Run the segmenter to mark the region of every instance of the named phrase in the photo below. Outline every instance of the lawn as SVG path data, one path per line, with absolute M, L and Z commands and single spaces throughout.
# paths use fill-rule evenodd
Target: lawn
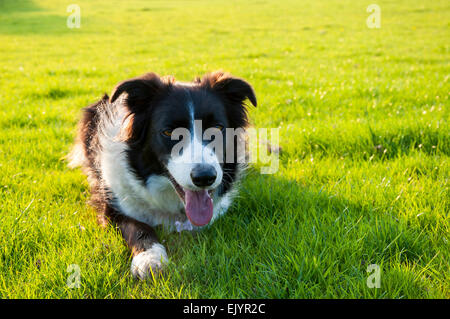
M 0 298 L 450 298 L 449 168 L 450 144 L 449 112 L 450 6 L 448 0 L 422 1 L 376 1 L 381 9 L 381 28 L 368 28 L 366 8 L 373 2 L 345 0 L 315 1 L 76 1 L 81 10 L 81 28 L 66 27 L 68 1 L 0 1 Z M 79 169 L 70 171 L 64 158 L 72 146 L 81 109 L 112 90 L 116 82 L 151 71 L 185 81 L 219 68 L 250 81 L 258 97 L 258 106 L 249 112 L 254 127 L 280 128 L 280 169 L 273 175 L 261 175 L 257 163 L 250 171 L 230 212 L 211 227 L 199 233 L 157 231 L 168 251 L 171 263 L 161 277 L 139 282 L 131 278 L 129 269 L 131 257 L 121 237 L 112 227 L 105 231 L 97 226 L 94 210 L 85 203 L 89 197 L 88 183 Z M 368 287 L 368 265 L 379 265 L 380 288 Z M 80 288 L 69 288 L 72 263 L 80 267 Z

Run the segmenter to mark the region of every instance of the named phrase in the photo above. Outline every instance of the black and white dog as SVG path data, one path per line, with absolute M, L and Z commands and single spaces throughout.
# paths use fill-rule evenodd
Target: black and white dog
M 257 103 L 253 89 L 246 81 L 218 71 L 188 83 L 177 82 L 171 77 L 161 77 L 151 73 L 119 83 L 113 91 L 110 99 L 106 94 L 100 101 L 84 109 L 75 146 L 69 156 L 71 167 L 81 166 L 87 176 L 91 189 L 91 203 L 97 209 L 100 224 L 111 222 L 119 228 L 133 255 L 131 270 L 132 276 L 144 278 L 154 271 L 162 268 L 167 259 L 166 249 L 160 244 L 152 227 L 162 225 L 172 230 L 196 229 L 211 223 L 228 209 L 236 190 L 236 183 L 241 176 L 244 162 L 238 148 L 243 139 L 239 129 L 245 130 L 248 125 L 246 102 L 247 98 L 255 107 Z M 217 137 L 223 137 L 223 142 L 212 145 Z M 236 133 L 231 135 L 224 133 L 231 129 Z

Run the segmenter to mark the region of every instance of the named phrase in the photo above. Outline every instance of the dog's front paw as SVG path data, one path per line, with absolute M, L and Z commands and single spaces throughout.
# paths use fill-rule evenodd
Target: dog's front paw
M 134 278 L 144 279 L 149 276 L 151 276 L 151 271 L 155 274 L 163 268 L 167 264 L 168 260 L 167 254 L 165 248 L 160 244 L 155 244 L 149 249 L 144 251 L 133 257 L 131 265 L 131 272 Z

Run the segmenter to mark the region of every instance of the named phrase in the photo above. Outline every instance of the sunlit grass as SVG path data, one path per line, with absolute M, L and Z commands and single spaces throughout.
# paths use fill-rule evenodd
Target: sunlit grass
M 66 28 L 67 4 L 61 1 L 0 1 L 0 253 L 0 297 L 5 298 L 319 298 L 449 298 L 449 162 L 449 35 L 450 8 L 447 1 L 380 1 L 382 24 L 380 29 L 366 28 L 367 3 L 344 0 L 327 1 L 78 1 L 82 14 L 80 30 Z M 178 234 L 157 230 L 172 262 L 161 278 L 144 282 L 134 281 L 129 274 L 130 254 L 119 234 L 111 228 L 102 231 L 96 224 L 95 212 L 86 204 L 89 194 L 87 182 L 80 170 L 69 171 L 63 159 L 72 145 L 81 108 L 110 92 L 117 82 L 150 71 L 184 80 L 221 68 L 250 81 L 257 93 L 258 107 L 249 111 L 255 127 L 279 127 L 282 151 L 279 170 L 275 175 L 260 175 L 257 167 L 250 170 L 234 206 L 225 217 L 203 232 Z M 81 288 L 72 290 L 66 285 L 69 264 L 81 266 Z M 368 264 L 381 266 L 381 289 L 366 286 Z

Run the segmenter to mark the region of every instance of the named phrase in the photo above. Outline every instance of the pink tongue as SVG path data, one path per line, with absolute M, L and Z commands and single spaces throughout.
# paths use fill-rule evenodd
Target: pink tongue
M 197 226 L 203 226 L 209 223 L 212 217 L 213 213 L 213 205 L 211 197 L 209 195 L 207 190 L 197 191 L 192 191 L 184 189 L 185 193 L 185 208 L 186 214 L 191 223 Z

